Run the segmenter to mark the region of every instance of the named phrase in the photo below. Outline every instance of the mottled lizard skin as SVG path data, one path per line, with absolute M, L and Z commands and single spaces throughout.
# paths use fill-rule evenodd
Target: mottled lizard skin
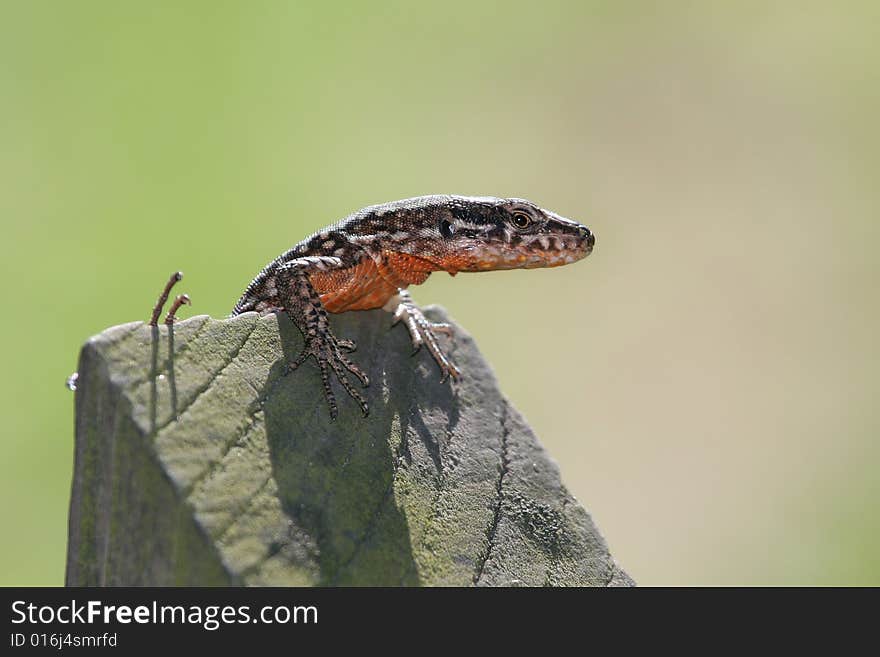
M 524 199 L 435 195 L 407 199 L 365 208 L 306 238 L 269 263 L 253 280 L 234 307 L 232 315 L 253 311 L 261 313 L 285 311 L 305 335 L 304 351 L 287 367 L 290 372 L 312 355 L 318 363 L 332 419 L 338 415 L 337 404 L 330 383 L 331 371 L 367 416 L 369 407 L 348 376 L 352 375 L 367 387 L 370 379 L 347 355 L 355 349 L 353 342 L 337 338 L 330 329 L 327 314 L 386 307 L 394 312 L 394 322 L 404 321 L 416 350 L 424 344 L 440 367 L 442 379 L 461 375 L 445 355 L 435 334 L 451 332 L 448 325 L 430 323 L 405 291 L 409 286 L 424 283 L 433 271 L 450 273 L 561 266 L 582 259 L 591 252 L 596 238 L 585 226 L 544 209 Z

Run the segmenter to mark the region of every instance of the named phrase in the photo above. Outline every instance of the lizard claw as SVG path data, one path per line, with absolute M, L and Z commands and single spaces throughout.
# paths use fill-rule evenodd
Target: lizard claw
M 165 318 L 164 323 L 169 326 L 173 325 L 178 319 L 175 315 L 182 305 L 191 305 L 191 300 L 188 294 L 177 295 L 170 309 Z
M 409 294 L 401 289 L 399 293 L 400 302 L 395 310 L 392 322 L 392 327 L 403 319 L 410 334 L 413 348 L 413 357 L 420 351 L 422 346 L 426 345 L 429 351 L 441 370 L 441 383 L 450 377 L 457 380 L 460 376 L 460 370 L 450 361 L 441 348 L 436 337 L 436 333 L 442 333 L 450 337 L 454 334 L 451 325 L 446 323 L 432 323 L 426 318 L 421 310 L 412 300 Z
M 183 276 L 182 272 L 178 271 L 172 274 L 159 297 L 153 309 L 148 325 L 151 326 L 157 326 L 159 317 L 164 306 L 174 285 L 181 280 Z M 170 310 L 165 319 L 165 324 L 169 326 L 173 325 L 176 320 L 176 313 L 182 305 L 191 305 L 190 297 L 186 294 L 181 294 L 176 297 Z
M 450 337 L 454 336 L 454 332 L 452 326 L 447 323 L 432 323 L 431 327 L 435 333 L 441 333 Z
M 367 403 L 348 378 L 349 374 L 355 376 L 365 388 L 369 385 L 369 378 L 358 366 L 347 358 L 343 352 L 354 351 L 354 343 L 349 340 L 338 340 L 329 332 L 325 335 L 312 335 L 307 338 L 303 349 L 294 361 L 288 363 L 283 374 L 286 375 L 295 370 L 310 357 L 314 357 L 318 363 L 323 389 L 328 403 L 331 420 L 338 418 L 338 408 L 335 396 L 330 384 L 331 371 L 349 395 L 359 404 L 365 418 L 369 413 L 369 408 Z
M 338 347 L 348 353 L 352 353 L 357 349 L 356 344 L 352 340 L 344 339 L 338 339 L 337 342 Z

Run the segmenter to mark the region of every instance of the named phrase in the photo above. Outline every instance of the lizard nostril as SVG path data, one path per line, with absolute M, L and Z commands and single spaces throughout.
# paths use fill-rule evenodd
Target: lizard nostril
M 593 246 L 595 242 L 595 235 L 585 226 L 580 226 L 579 231 L 581 235 L 587 242 L 589 246 Z

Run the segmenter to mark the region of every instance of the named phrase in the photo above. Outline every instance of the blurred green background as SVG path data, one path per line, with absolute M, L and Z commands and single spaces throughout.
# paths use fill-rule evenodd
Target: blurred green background
M 85 339 L 110 325 L 145 318 L 168 272 L 182 268 L 195 313 L 224 316 L 259 267 L 307 233 L 368 204 L 428 193 L 522 196 L 585 222 L 598 234 L 597 251 L 584 263 L 553 270 L 436 277 L 413 292 L 420 303 L 440 302 L 475 335 L 509 395 L 560 465 L 565 482 L 594 515 L 619 562 L 642 584 L 880 584 L 880 411 L 878 405 L 880 130 L 880 4 L 873 2 L 570 2 L 566 3 L 22 2 L 0 2 L 0 208 L 4 310 L 0 330 L 3 347 L 0 584 L 62 584 L 73 442 L 73 395 L 63 386 Z

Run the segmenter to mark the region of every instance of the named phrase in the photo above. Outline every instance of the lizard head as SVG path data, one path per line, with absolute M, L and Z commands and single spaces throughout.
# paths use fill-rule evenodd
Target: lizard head
M 448 212 L 440 214 L 437 229 L 443 243 L 448 245 L 445 269 L 453 273 L 460 271 L 470 272 L 507 269 L 553 267 L 571 263 L 590 255 L 596 238 L 587 227 L 522 199 L 452 197 L 447 206 Z

